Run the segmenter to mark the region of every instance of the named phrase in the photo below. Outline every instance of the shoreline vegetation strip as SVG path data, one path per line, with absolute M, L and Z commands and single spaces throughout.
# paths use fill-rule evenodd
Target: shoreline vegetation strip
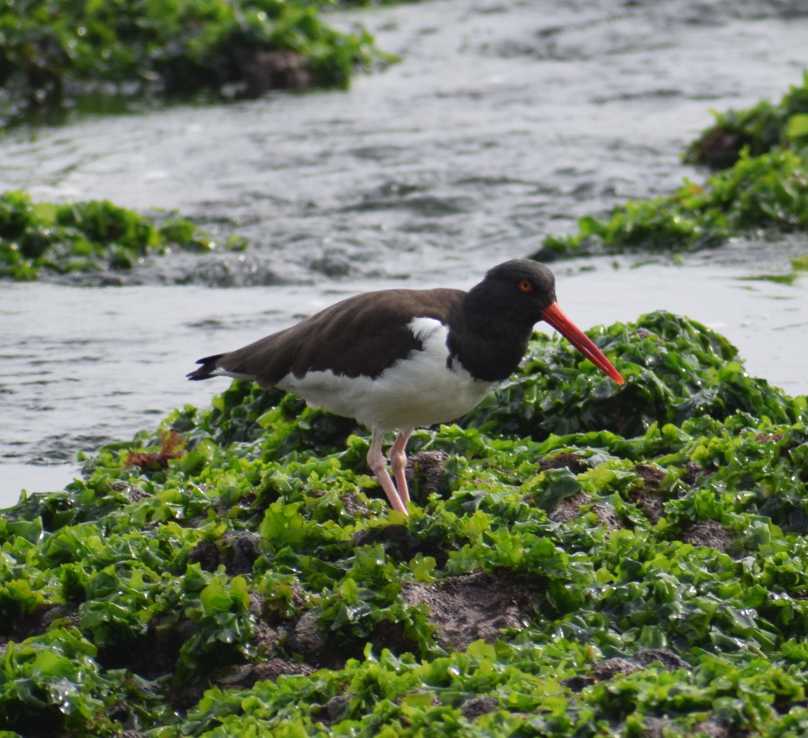
M 688 149 L 686 161 L 727 167 L 711 175 L 703 187 L 687 180 L 673 195 L 654 199 L 629 201 L 613 208 L 607 217 L 586 216 L 578 220 L 578 233 L 565 237 L 547 236 L 541 249 L 531 257 L 544 262 L 567 256 L 633 251 L 678 252 L 718 246 L 732 237 L 770 232 L 781 234 L 808 231 L 808 71 L 801 86 L 792 86 L 777 106 L 764 101 L 750 109 L 714 114 L 717 120 Z M 0 193 L 0 277 L 23 281 L 78 272 L 129 270 L 149 255 L 160 255 L 175 247 L 205 252 L 216 245 L 186 219 L 169 218 L 157 227 L 136 213 L 106 202 L 93 201 L 68 205 L 33 204 L 23 192 Z M 805 256 L 793 260 L 793 273 L 781 278 L 792 281 L 798 271 L 805 270 Z M 232 237 L 224 246 L 235 249 L 248 248 L 245 241 Z
M 627 380 L 621 388 L 607 381 L 565 342 L 535 334 L 524 368 L 459 424 L 415 432 L 412 442 L 414 507 L 409 519 L 389 510 L 365 464 L 369 436 L 350 421 L 310 407 L 296 397 L 236 380 L 204 410 L 188 406 L 171 413 L 157 428 L 83 458 L 85 473 L 62 492 L 26 497 L 0 515 L 0 732 L 3 738 L 122 736 L 231 738 L 333 736 L 643 736 L 647 735 L 801 737 L 808 729 L 808 488 L 808 397 L 792 397 L 747 374 L 735 348 L 718 333 L 685 318 L 658 311 L 631 323 L 593 329 L 588 334 Z
M 684 156 L 686 163 L 702 164 L 718 170 L 701 186 L 687 180 L 671 195 L 653 199 L 628 201 L 614 207 L 607 216 L 586 216 L 578 220 L 578 233 L 564 237 L 548 236 L 534 257 L 541 261 L 567 256 L 631 251 L 682 252 L 721 245 L 730 238 L 763 232 L 786 233 L 808 231 L 808 71 L 804 71 L 802 85 L 792 85 L 777 106 L 763 100 L 751 109 L 721 113 L 712 111 L 716 121 L 690 145 Z
M 16 123 L 57 121 L 72 107 L 91 112 L 124 110 L 137 99 L 179 99 L 205 92 L 215 100 L 257 96 L 270 89 L 304 90 L 313 87 L 347 88 L 355 70 L 392 63 L 396 58 L 375 48 L 373 37 L 363 28 L 345 34 L 330 27 L 322 10 L 374 4 L 360 0 L 343 0 L 338 4 L 325 0 L 126 0 L 99 0 L 84 3 L 71 0 L 0 0 L 0 127 Z

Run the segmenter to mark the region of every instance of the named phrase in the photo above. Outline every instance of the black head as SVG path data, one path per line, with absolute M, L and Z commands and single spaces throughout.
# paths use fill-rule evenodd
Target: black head
M 503 263 L 489 270 L 484 280 L 469 291 L 470 302 L 485 308 L 487 313 L 495 313 L 502 318 L 518 323 L 532 325 L 542 319 L 542 310 L 556 302 L 554 275 L 549 268 L 535 261 L 524 259 L 515 259 Z

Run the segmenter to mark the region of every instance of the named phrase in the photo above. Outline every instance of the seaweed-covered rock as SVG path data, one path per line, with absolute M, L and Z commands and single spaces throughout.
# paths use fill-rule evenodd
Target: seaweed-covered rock
M 65 492 L 27 497 L 0 515 L 0 730 L 23 736 L 115 736 L 131 730 L 155 738 L 239 738 L 260 735 L 468 736 L 642 734 L 802 735 L 808 655 L 808 429 L 805 424 L 806 398 L 791 398 L 745 375 L 733 348 L 717 335 L 674 315 L 655 314 L 633 326 L 611 326 L 594 334 L 637 386 L 625 399 L 600 393 L 592 369 L 557 342 L 538 338 L 526 370 L 483 407 L 487 421 L 415 431 L 412 455 L 441 460 L 438 494 L 418 497 L 408 519 L 388 509 L 366 467 L 368 436 L 345 435 L 346 426 L 294 399 L 237 381 L 206 410 L 175 410 L 156 429 L 99 450 Z M 637 411 L 641 418 L 624 435 L 598 427 L 598 420 Z M 578 512 L 557 523 L 554 512 L 569 502 Z M 664 518 L 649 514 L 649 498 L 664 504 Z M 683 401 L 703 390 L 702 398 L 680 415 Z M 621 525 L 604 525 L 603 510 Z M 518 435 L 521 422 L 536 436 Z
M 187 96 L 203 89 L 224 98 L 259 95 L 266 90 L 284 88 L 298 90 L 314 85 L 346 87 L 355 67 L 393 58 L 375 51 L 372 36 L 363 30 L 343 34 L 325 24 L 318 13 L 318 0 L 236 0 L 224 3 L 213 0 L 122 3 L 106 0 L 90 3 L 72 3 L 65 0 L 31 0 L 23 4 L 8 2 L 0 4 L 0 125 L 35 116 L 38 112 L 58 110 L 65 100 L 91 91 L 101 95 L 111 89 L 116 93 Z
M 680 423 L 690 418 L 708 416 L 721 420 L 738 411 L 768 417 L 777 422 L 793 422 L 800 412 L 783 392 L 768 385 L 767 381 L 749 377 L 735 347 L 717 333 L 696 322 L 661 311 L 643 316 L 635 323 L 594 328 L 587 333 L 627 381 L 622 387 L 605 378 L 564 340 L 535 334 L 526 358 L 517 374 L 462 420 L 463 425 L 540 438 L 553 434 L 606 430 L 626 436 L 641 434 L 653 424 Z
M 28 195 L 21 192 L 0 193 L 0 278 L 9 278 L 19 281 L 34 280 L 46 274 L 61 275 L 70 273 L 130 269 L 148 255 L 164 253 L 171 248 L 208 249 L 210 244 L 190 221 L 183 219 L 167 219 L 158 225 L 143 216 L 105 201 L 76 202 L 57 206 L 46 203 L 33 203 Z

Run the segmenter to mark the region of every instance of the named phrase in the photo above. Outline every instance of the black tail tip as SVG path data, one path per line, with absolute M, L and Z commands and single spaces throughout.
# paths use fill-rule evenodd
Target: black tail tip
M 195 362 L 203 366 L 185 376 L 191 381 L 198 381 L 208 379 L 215 375 L 213 373 L 218 368 L 217 365 L 218 360 L 222 358 L 224 354 L 217 355 L 206 357 Z

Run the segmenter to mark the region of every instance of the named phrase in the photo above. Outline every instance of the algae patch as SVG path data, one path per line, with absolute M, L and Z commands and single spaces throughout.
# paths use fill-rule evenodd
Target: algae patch
M 777 109 L 764 102 L 752 110 L 718 116 L 719 123 L 702 137 L 729 136 L 730 127 L 739 143 L 726 167 L 709 177 L 703 187 L 687 180 L 671 195 L 654 199 L 629 201 L 615 207 L 605 217 L 589 216 L 578 219 L 578 233 L 564 237 L 548 236 L 534 258 L 544 261 L 566 255 L 643 250 L 666 252 L 690 251 L 719 245 L 734 237 L 770 231 L 784 233 L 808 230 L 808 73 L 804 74 L 803 86 L 791 88 Z M 697 141 L 691 148 L 690 158 L 701 144 Z
M 649 726 L 670 731 L 779 736 L 799 734 L 808 720 L 805 704 L 808 616 L 808 435 L 805 398 L 792 398 L 745 373 L 734 346 L 702 325 L 658 312 L 633 324 L 597 329 L 589 334 L 629 381 L 612 396 L 593 384 L 595 372 L 558 341 L 536 336 L 523 371 L 462 425 L 417 431 L 412 440 L 417 503 L 409 519 L 390 511 L 364 463 L 369 441 L 350 422 L 307 407 L 299 398 L 236 381 L 205 410 L 187 406 L 170 414 L 158 428 L 85 458 L 85 476 L 60 493 L 32 496 L 0 514 L 0 729 L 23 735 L 179 737 L 378 735 L 388 736 L 641 735 Z
M 0 194 L 0 280 L 4 277 L 19 281 L 31 281 L 47 275 L 62 275 L 79 272 L 103 272 L 111 270 L 130 270 L 148 256 L 163 254 L 174 248 L 196 251 L 208 251 L 216 245 L 186 218 L 165 217 L 158 222 L 106 201 L 90 201 L 55 205 L 47 203 L 33 203 L 27 194 L 12 191 Z M 242 248 L 242 241 L 234 238 L 226 242 L 229 248 Z

